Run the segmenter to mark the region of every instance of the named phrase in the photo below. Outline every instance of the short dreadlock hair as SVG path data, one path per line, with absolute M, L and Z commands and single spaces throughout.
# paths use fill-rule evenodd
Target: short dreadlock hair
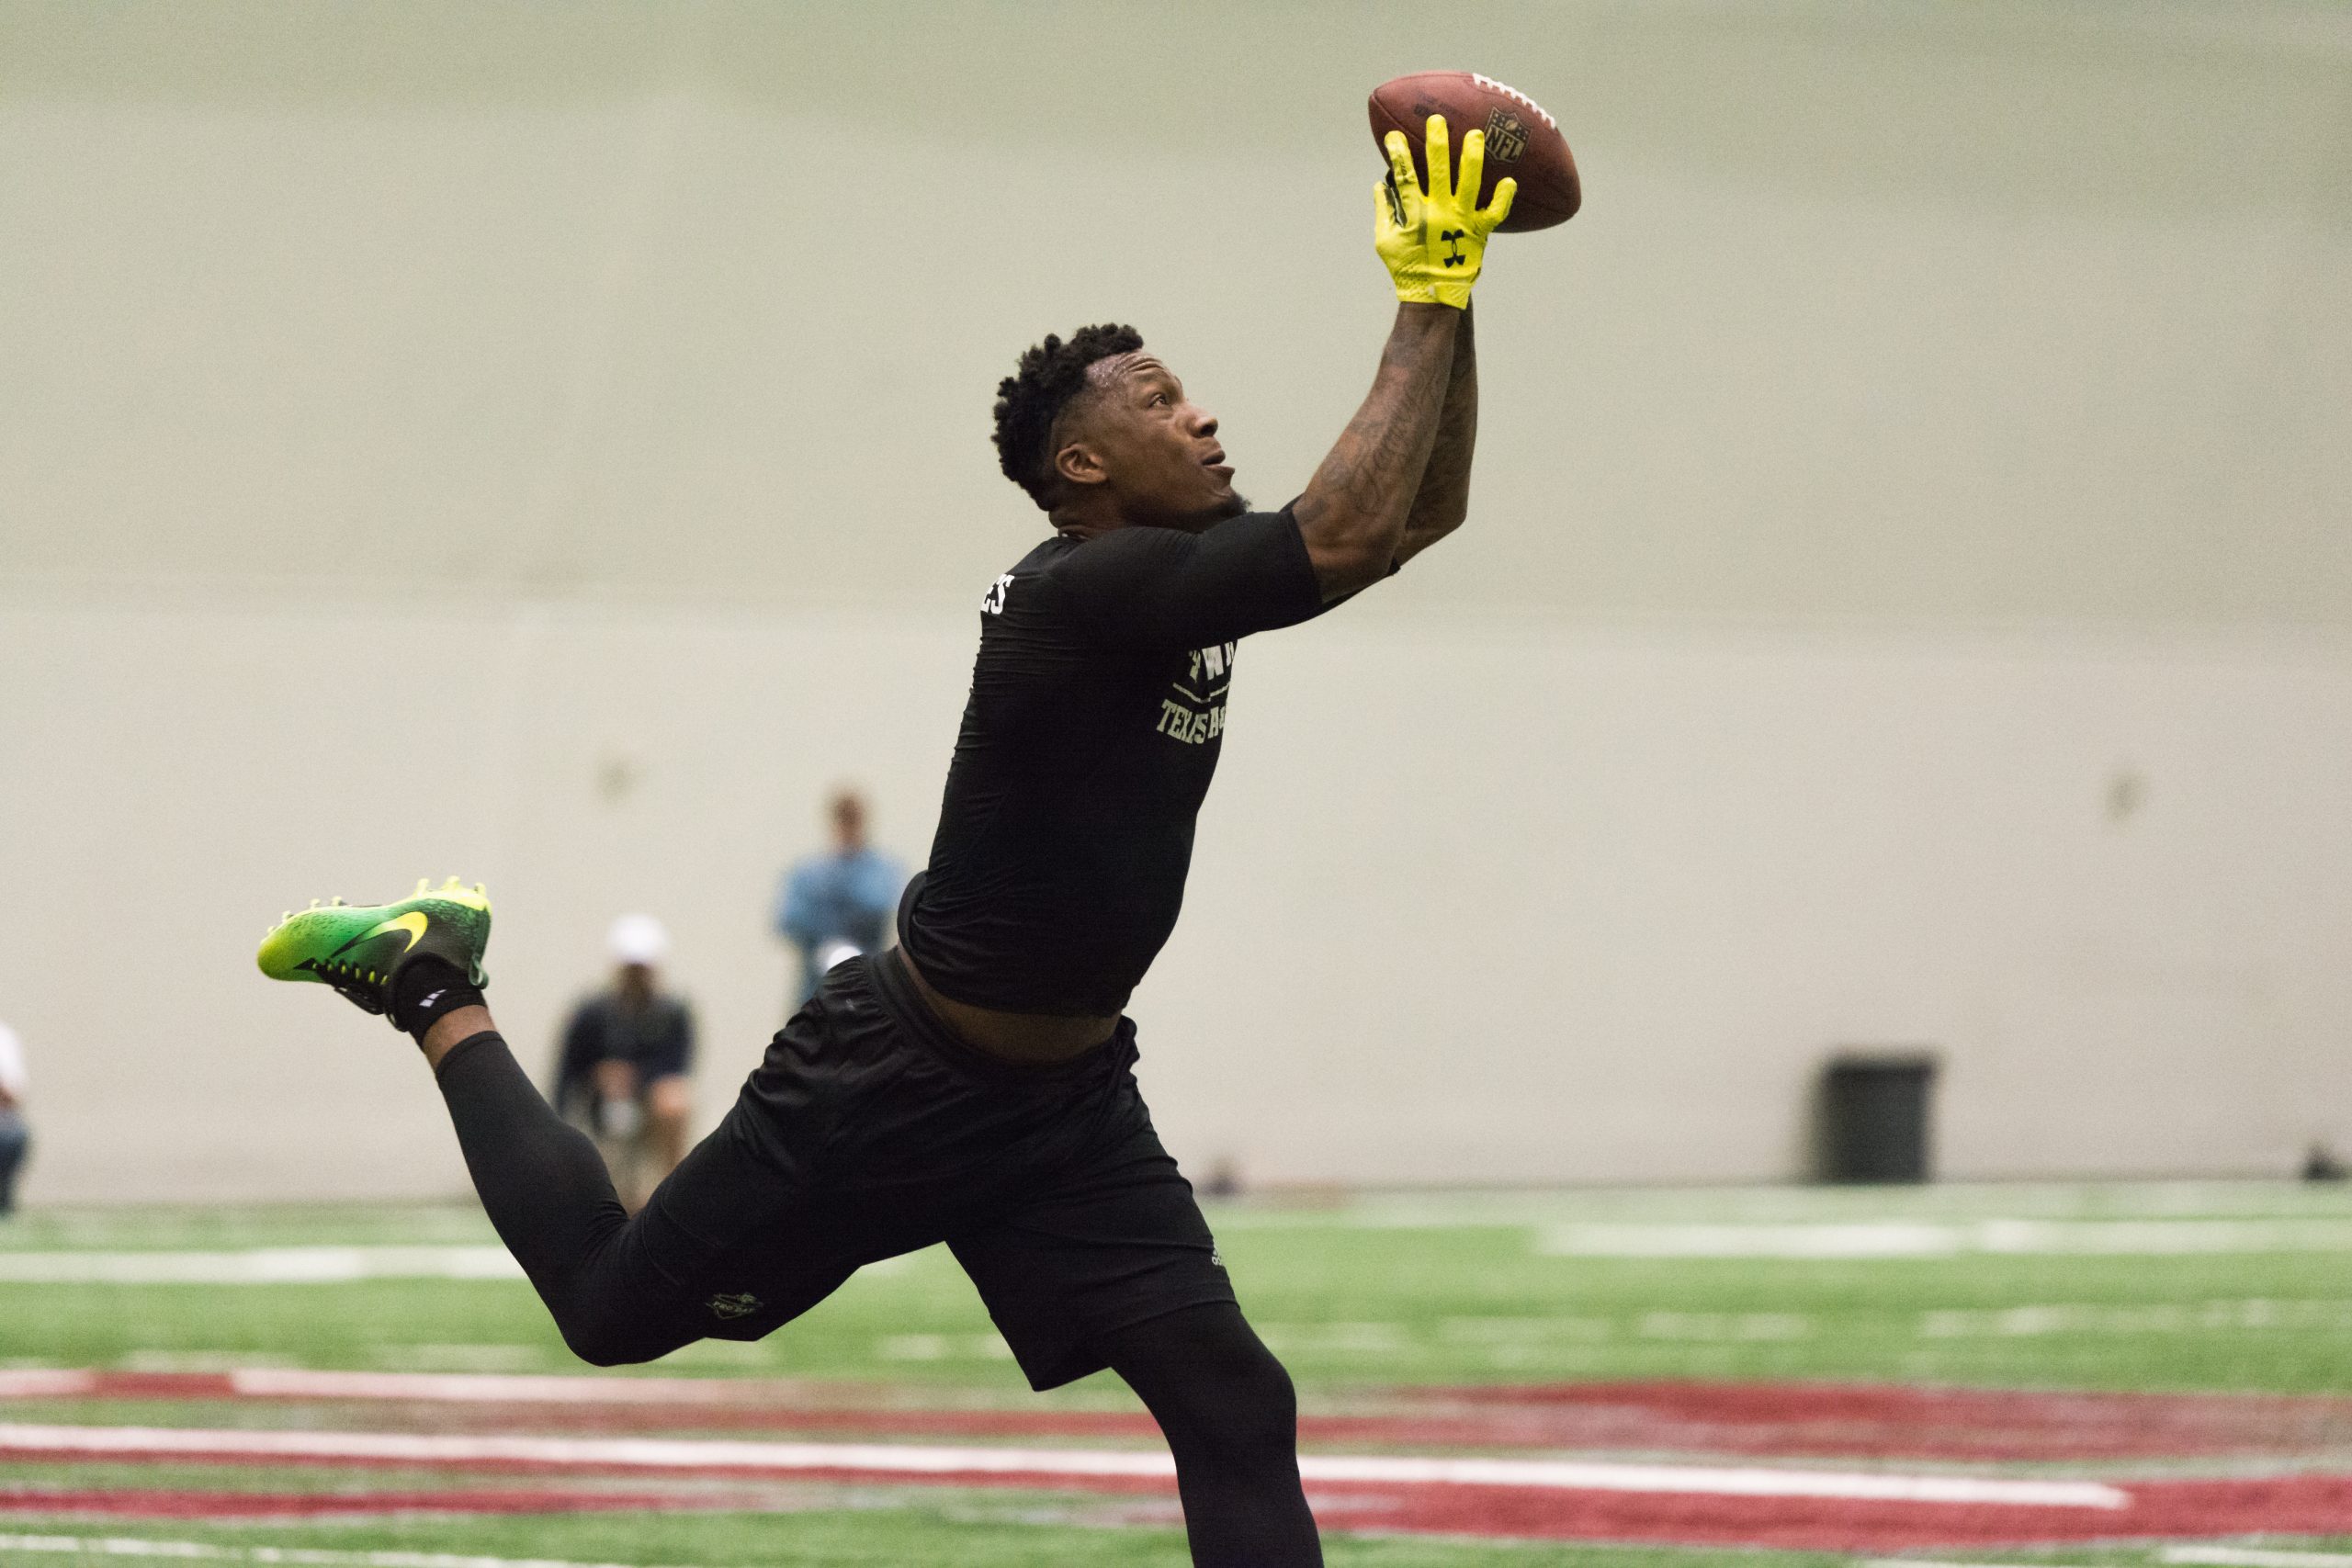
M 1003 473 L 1024 489 L 1040 507 L 1050 508 L 1054 481 L 1052 438 L 1055 422 L 1067 404 L 1087 386 L 1087 367 L 1100 360 L 1142 348 L 1142 335 L 1130 325 L 1105 323 L 1080 327 L 1066 341 L 1051 333 L 1022 355 L 1016 375 L 1002 379 L 994 409 L 995 440 Z

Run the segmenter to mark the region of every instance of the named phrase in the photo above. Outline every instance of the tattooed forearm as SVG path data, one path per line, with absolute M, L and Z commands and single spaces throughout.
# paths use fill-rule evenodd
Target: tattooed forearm
M 1459 312 L 1446 306 L 1401 306 L 1370 394 L 1318 469 L 1294 509 L 1327 600 L 1365 586 L 1385 572 L 1406 538 L 1407 519 L 1422 481 L 1445 404 Z
M 1425 468 L 1439 426 L 1433 417 L 1442 404 L 1442 385 L 1430 376 L 1402 379 L 1388 396 L 1378 395 L 1361 411 L 1330 457 L 1338 463 L 1333 475 L 1340 482 L 1351 504 L 1366 513 L 1394 508 L 1415 468 Z
M 1440 423 L 1396 558 L 1400 564 L 1460 526 L 1466 517 L 1470 476 L 1476 437 L 1478 391 L 1473 312 L 1465 309 L 1456 331 L 1453 359 Z

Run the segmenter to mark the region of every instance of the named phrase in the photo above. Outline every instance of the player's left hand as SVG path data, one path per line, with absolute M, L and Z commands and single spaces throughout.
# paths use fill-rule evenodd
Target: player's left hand
M 1375 249 L 1390 272 L 1400 301 L 1441 303 L 1464 310 L 1481 268 L 1486 240 L 1510 213 L 1517 182 L 1507 177 L 1499 181 L 1487 208 L 1473 207 L 1483 178 L 1484 130 L 1473 130 L 1464 138 L 1458 186 L 1453 176 L 1447 122 L 1442 115 L 1430 115 L 1426 123 L 1427 190 L 1420 186 L 1404 134 L 1392 130 L 1383 141 L 1391 161 L 1391 175 L 1375 186 Z

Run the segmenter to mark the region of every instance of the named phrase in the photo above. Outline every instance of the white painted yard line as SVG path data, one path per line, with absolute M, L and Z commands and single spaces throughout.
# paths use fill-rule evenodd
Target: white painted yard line
M 1983 1221 L 1702 1224 L 1567 1224 L 1544 1227 L 1537 1236 L 1537 1250 L 1544 1255 L 1589 1258 L 1943 1258 L 1973 1255 L 2137 1256 L 2352 1252 L 2352 1221 L 2175 1219 L 2087 1221 L 1989 1219 Z
M 796 1472 L 822 1470 L 932 1475 L 992 1473 L 1145 1478 L 1173 1477 L 1173 1462 L 1166 1451 L 683 1439 L 0 1425 L 0 1454 L 70 1453 L 136 1456 L 352 1460 L 414 1463 L 517 1462 L 560 1467 Z M 1754 1496 L 1804 1496 L 1888 1501 L 2116 1509 L 2131 1506 L 2128 1493 L 2098 1483 L 1950 1475 L 1913 1475 L 1765 1468 L 1690 1467 L 1500 1459 L 1317 1455 L 1301 1457 L 1301 1476 L 1309 1481 L 1471 1485 Z
M 616 1376 L 589 1374 L 458 1373 L 312 1370 L 287 1368 L 232 1368 L 212 1374 L 224 1381 L 227 1397 L 559 1404 L 771 1405 L 807 1402 L 808 1387 L 787 1380 L 714 1377 L 701 1378 Z M 0 1370 L 0 1398 L 89 1397 L 103 1394 L 109 1373 L 101 1370 Z
M 1399 1456 L 1302 1456 L 1299 1466 L 1304 1479 L 1542 1487 L 1556 1489 L 1755 1496 L 1806 1496 L 1863 1500 L 2121 1509 L 2132 1505 L 2128 1493 L 2101 1483 L 1963 1476 L 1822 1472 L 1790 1469 L 1700 1467 L 1486 1459 L 1438 1459 Z
M 2245 1298 L 2183 1303 L 2041 1303 L 1996 1308 L 1936 1309 L 1921 1314 L 1917 1331 L 1920 1337 L 2026 1337 L 2078 1334 L 2180 1334 L 2220 1331 L 2336 1330 L 2352 1327 L 2352 1299 L 2292 1299 Z
M 1315 1203 L 1278 1193 L 1216 1206 L 1216 1228 L 1261 1230 L 1525 1228 L 1581 1222 L 1642 1224 L 1758 1223 L 1962 1222 L 1977 1218 L 2099 1219 L 2345 1219 L 2352 1215 L 2352 1193 L 2285 1180 L 2210 1182 L 2124 1182 L 2066 1184 L 1944 1182 L 1907 1189 L 1736 1188 L 1656 1190 L 1363 1191 Z
M 760 1380 L 619 1377 L 560 1374 L 436 1373 L 347 1371 L 253 1368 L 228 1372 L 231 1390 L 243 1396 L 466 1403 L 716 1404 L 780 1403 L 793 1396 L 793 1385 Z
M 523 1278 L 522 1270 L 503 1247 L 450 1246 L 326 1247 L 322 1246 L 204 1252 L 0 1252 L 0 1283 L 44 1283 L 262 1285 L 326 1283 L 392 1279 L 502 1280 Z
M 322 1568 L 630 1568 L 634 1565 L 571 1562 L 559 1560 L 518 1559 L 399 1551 L 359 1551 L 322 1549 L 220 1546 L 209 1543 L 132 1538 L 88 1538 L 63 1536 L 0 1535 L 0 1552 L 112 1556 L 312 1565 Z

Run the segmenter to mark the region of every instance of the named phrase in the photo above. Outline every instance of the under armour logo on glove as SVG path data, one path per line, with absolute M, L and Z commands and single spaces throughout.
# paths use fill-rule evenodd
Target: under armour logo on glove
M 1466 235 L 1464 230 L 1445 230 L 1441 232 L 1440 239 L 1451 247 L 1450 253 L 1442 258 L 1442 265 L 1450 267 L 1464 265 L 1466 260 L 1461 250 L 1460 241 Z

